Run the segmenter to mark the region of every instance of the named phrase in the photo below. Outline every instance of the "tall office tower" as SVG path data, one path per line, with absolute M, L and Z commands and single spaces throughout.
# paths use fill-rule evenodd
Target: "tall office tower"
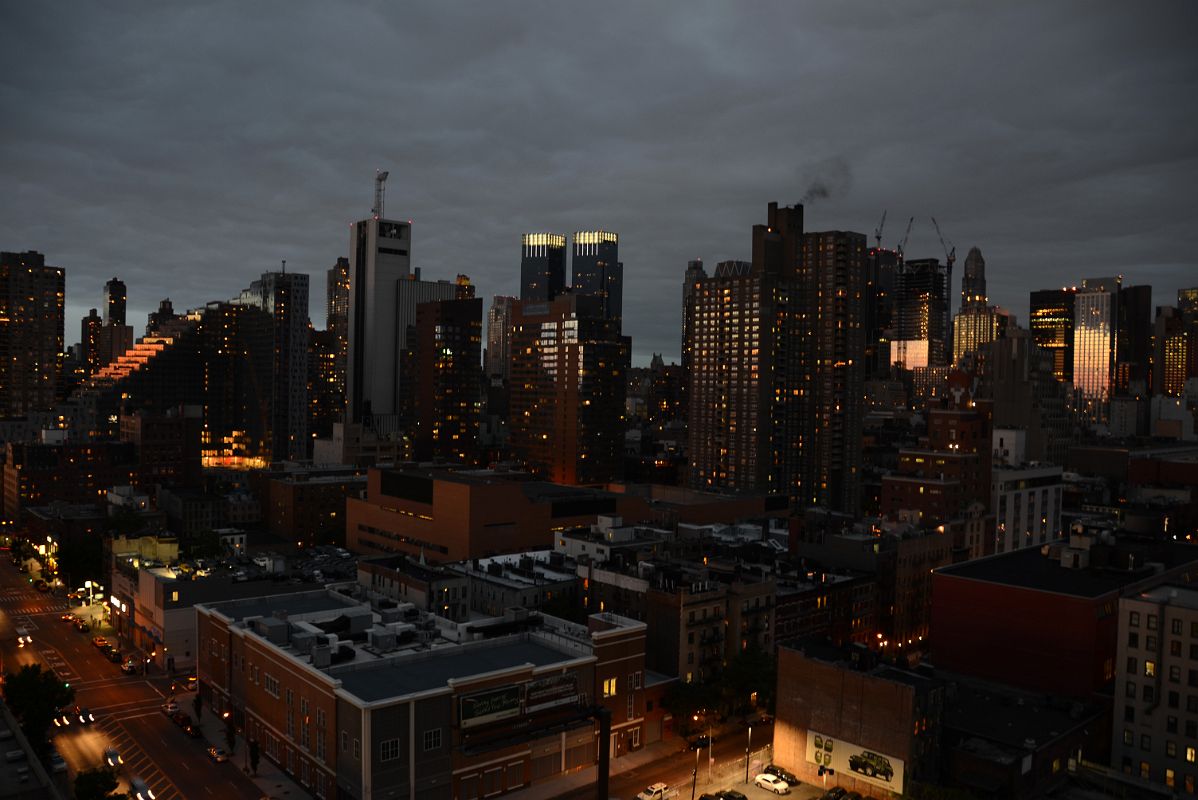
M 622 318 L 623 265 L 618 259 L 618 234 L 599 230 L 575 232 L 573 238 L 572 271 L 572 289 L 575 293 L 599 296 L 603 301 L 603 312 L 606 318 L 619 322 Z
M 948 280 L 946 267 L 936 259 L 918 259 L 903 262 L 897 268 L 894 308 L 896 334 L 892 343 L 891 363 L 900 360 L 894 357 L 894 352 L 904 350 L 920 354 L 904 363 L 907 369 L 928 366 L 944 366 L 947 362 L 948 348 L 947 335 L 949 319 L 948 312 Z
M 565 291 L 566 269 L 566 237 L 560 234 L 548 233 L 529 233 L 522 236 L 521 279 L 520 299 L 525 302 L 549 302 Z
M 1198 315 L 1198 287 L 1192 288 L 1178 289 L 1178 301 L 1177 305 L 1182 314 Z
M 421 280 L 419 269 L 411 270 L 411 223 L 372 217 L 351 225 L 349 332 L 347 367 L 347 421 L 362 424 L 383 438 L 392 438 L 400 434 L 401 418 L 409 409 L 401 396 L 402 364 L 408 349 L 408 330 L 415 325 L 417 304 L 455 298 L 458 292 L 456 283 L 444 280 L 434 282 Z
M 303 273 L 267 272 L 255 281 L 232 302 L 260 309 L 268 314 L 272 320 L 273 354 L 271 370 L 261 378 L 270 381 L 271 437 L 271 454 L 275 460 L 294 460 L 307 458 L 309 446 L 308 427 L 310 409 L 308 404 L 309 354 L 309 276 Z
M 1153 323 L 1150 285 L 1121 287 L 1118 294 L 1119 306 L 1114 389 L 1116 394 L 1136 396 L 1146 394 L 1151 388 L 1151 371 Z
M 414 362 L 415 456 L 421 460 L 436 459 L 470 465 L 477 462 L 480 409 L 479 367 L 481 354 L 482 298 L 460 298 L 418 304 L 414 343 Z
M 100 361 L 100 333 L 103 323 L 103 318 L 98 314 L 97 309 L 91 308 L 87 317 L 83 318 L 81 325 L 80 355 L 85 376 L 89 376 L 103 366 Z
M 511 327 L 513 310 L 518 301 L 515 297 L 505 296 L 494 296 L 488 314 L 486 363 L 486 373 L 488 377 L 498 377 L 506 382 L 510 377 L 511 341 Z
M 337 370 L 339 343 L 333 331 L 329 329 L 320 330 L 310 327 L 309 334 L 308 378 L 309 436 L 313 439 L 331 437 L 334 423 L 341 421 L 345 409 L 343 388 L 344 382 L 344 373 Z
M 334 377 L 338 383 L 337 388 L 343 398 L 345 393 L 346 367 L 349 333 L 350 263 L 348 258 L 340 257 L 326 275 L 326 328 L 329 332 L 334 346 Z
M 1193 333 L 1179 309 L 1169 306 L 1157 307 L 1154 325 L 1153 343 L 1154 347 L 1152 392 L 1156 394 L 1177 397 L 1183 395 L 1187 369 L 1188 353 L 1191 337 Z
M 891 370 L 890 343 L 895 333 L 894 298 L 897 271 L 900 263 L 900 255 L 896 250 L 877 247 L 869 249 L 867 256 L 868 271 L 863 297 L 862 324 L 865 340 L 864 360 L 867 372 L 875 376 L 887 376 Z
M 1047 351 L 1052 356 L 1052 370 L 1056 380 L 1066 383 L 1073 382 L 1073 363 L 1076 287 L 1066 288 L 1038 290 L 1030 292 L 1029 322 L 1030 332 L 1035 345 Z
M 954 319 L 952 356 L 954 364 L 960 365 L 976 359 L 978 348 L 983 344 L 1005 336 L 1007 330 L 1015 325 L 1014 317 L 1007 311 L 988 305 L 985 276 L 985 262 L 979 249 L 973 246 L 967 255 L 962 281 L 961 304 L 960 310 Z
M 116 277 L 114 277 L 104 284 L 104 312 L 103 317 L 105 325 L 126 325 L 126 316 L 127 292 L 125 283 Z
M 0 417 L 23 415 L 31 411 L 49 409 L 54 402 L 62 371 L 64 356 L 64 325 L 65 269 L 46 265 L 44 255 L 35 251 L 20 252 L 0 252 Z
M 787 376 L 787 387 L 798 392 L 799 414 L 799 438 L 792 443 L 800 456 L 796 496 L 801 504 L 817 505 L 844 512 L 856 513 L 860 507 L 860 476 L 865 338 L 862 326 L 862 298 L 868 272 L 865 234 L 846 231 L 804 233 L 799 274 L 791 293 L 789 313 L 791 329 L 798 332 L 787 345 L 799 353 L 796 371 Z
M 618 322 L 604 317 L 602 300 L 593 296 L 566 294 L 548 303 L 520 303 L 513 309 L 510 438 L 512 448 L 534 471 L 549 480 L 567 484 L 594 484 L 618 480 L 622 471 L 626 378 L 631 352 L 631 339 L 620 335 Z
M 1119 321 L 1119 292 L 1122 278 L 1098 278 L 1085 280 L 1075 299 L 1073 383 L 1082 401 L 1082 411 L 1092 422 L 1106 421 L 1109 401 L 1113 391 Z

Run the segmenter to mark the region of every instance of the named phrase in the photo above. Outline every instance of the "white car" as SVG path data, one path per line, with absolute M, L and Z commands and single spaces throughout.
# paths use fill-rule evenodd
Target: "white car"
M 779 795 L 790 794 L 790 787 L 786 782 L 769 773 L 761 773 L 756 776 L 754 780 L 755 785 Z
M 663 800 L 674 797 L 677 793 L 676 791 L 671 791 L 668 785 L 662 782 L 658 782 L 649 786 L 637 795 L 637 800 Z
M 168 702 L 163 704 L 161 707 L 163 713 L 169 716 L 180 710 L 177 702 L 173 700 L 168 700 Z

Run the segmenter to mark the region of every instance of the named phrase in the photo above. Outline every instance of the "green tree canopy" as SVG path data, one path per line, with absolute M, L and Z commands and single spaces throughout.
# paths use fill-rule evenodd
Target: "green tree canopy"
M 20 722 L 23 731 L 38 757 L 43 758 L 47 755 L 49 747 L 45 733 L 52 723 L 56 709 L 71 704 L 76 691 L 50 670 L 43 670 L 41 664 L 23 665 L 17 673 L 7 673 L 4 689 L 5 699 L 9 707 Z
M 76 800 L 115 800 L 126 795 L 115 793 L 118 786 L 118 781 L 114 770 L 108 767 L 99 768 L 83 771 L 76 776 L 74 787 Z

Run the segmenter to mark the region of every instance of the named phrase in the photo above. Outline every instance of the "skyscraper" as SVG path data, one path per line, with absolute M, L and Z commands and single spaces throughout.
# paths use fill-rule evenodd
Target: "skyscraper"
M 510 376 L 511 347 L 510 343 L 513 308 L 519 301 L 515 298 L 508 296 L 494 296 L 488 313 L 486 366 L 487 377 L 498 377 L 506 382 Z
M 533 471 L 555 482 L 569 484 L 605 483 L 619 478 L 622 472 L 626 379 L 632 343 L 620 334 L 618 324 L 604 316 L 602 299 L 586 295 L 566 294 L 549 303 L 523 303 L 515 306 L 512 325 L 512 361 L 510 419 L 511 447 Z
M 681 409 L 684 420 L 689 406 L 687 395 L 689 388 L 691 367 L 693 355 L 692 351 L 695 338 L 693 313 L 695 296 L 701 281 L 707 277 L 701 258 L 688 261 L 684 278 L 683 293 L 683 310 L 681 352 Z
M 345 394 L 346 364 L 348 350 L 350 289 L 350 263 L 348 258 L 340 257 L 326 273 L 326 325 L 334 350 L 333 374 L 337 382 L 336 388 L 343 399 Z
M 1052 289 L 1034 291 L 1030 293 L 1029 325 L 1034 344 L 1050 353 L 1052 360 L 1052 370 L 1056 380 L 1063 382 L 1073 382 L 1073 356 L 1074 342 L 1076 287 Z
M 972 247 L 967 255 L 962 282 L 960 311 L 954 319 L 952 352 L 954 363 L 959 365 L 968 360 L 974 360 L 981 345 L 1005 336 L 1008 329 L 1014 327 L 1014 319 L 1010 313 L 996 307 L 989 306 L 986 287 L 984 259 L 978 247 Z
M 1120 278 L 1086 279 L 1075 297 L 1073 380 L 1075 389 L 1082 399 L 1084 413 L 1093 421 L 1104 421 L 1114 386 L 1114 369 L 1118 326 Z
M 1145 395 L 1151 388 L 1152 380 L 1151 372 L 1153 325 L 1151 295 L 1153 290 L 1147 285 L 1120 287 L 1118 295 L 1119 302 L 1114 389 L 1117 394 L 1135 396 Z
M 49 409 L 54 402 L 63 367 L 64 343 L 65 269 L 46 265 L 44 255 L 35 251 L 20 252 L 0 252 L 0 417 L 23 415 L 31 411 Z
M 864 234 L 836 231 L 803 234 L 803 206 L 781 208 L 771 202 L 766 224 L 753 226 L 753 262 L 722 262 L 711 277 L 699 277 L 691 294 L 688 327 L 690 335 L 689 423 L 690 483 L 694 488 L 783 495 L 805 504 L 818 504 L 839 510 L 856 511 L 859 505 L 859 454 L 863 359 L 862 296 L 867 274 Z
M 936 259 L 918 259 L 901 262 L 896 271 L 894 311 L 896 333 L 892 345 L 892 354 L 897 344 L 910 350 L 912 342 L 919 343 L 916 347 L 922 351 L 926 342 L 927 364 L 907 363 L 908 369 L 920 366 L 942 366 L 946 364 L 949 344 L 946 340 L 948 325 L 948 280 L 946 267 Z
M 520 299 L 525 302 L 549 302 L 565 291 L 566 269 L 566 237 L 560 234 L 550 233 L 529 233 L 522 236 L 521 281 Z
M 480 407 L 479 367 L 481 346 L 482 298 L 465 297 L 424 303 L 417 306 L 414 364 L 415 374 L 415 456 L 419 460 L 436 459 L 465 464 L 477 462 Z
M 1183 395 L 1188 373 L 1190 350 L 1193 346 L 1195 327 L 1191 314 L 1190 320 L 1177 308 L 1170 306 L 1158 307 L 1154 324 L 1153 393 L 1179 397 Z
M 104 308 L 103 319 L 105 325 L 117 325 L 122 326 L 126 324 L 126 314 L 127 292 L 125 283 L 116 277 L 114 277 L 104 284 Z
M 98 314 L 97 309 L 91 308 L 87 317 L 83 318 L 81 325 L 81 358 L 83 365 L 84 375 L 89 376 L 101 367 L 100 358 L 100 333 L 103 323 L 103 318 Z
M 180 318 L 174 313 L 173 304 L 169 298 L 166 298 L 161 301 L 157 310 L 149 313 L 147 320 L 146 331 L 146 336 L 156 336 L 169 323 Z
M 271 317 L 273 343 L 271 371 L 260 379 L 270 381 L 272 457 L 279 460 L 307 458 L 309 445 L 308 437 L 309 321 L 308 316 L 309 276 L 304 273 L 268 272 L 252 283 L 234 302 L 263 310 Z
M 896 277 L 901 255 L 895 250 L 875 246 L 868 251 L 868 269 L 866 287 L 863 291 L 863 313 L 862 323 L 865 340 L 865 358 L 867 372 L 872 375 L 888 376 L 892 360 L 890 356 L 890 343 L 895 334 L 895 321 L 894 308 Z
M 619 322 L 622 318 L 623 265 L 618 259 L 618 234 L 606 231 L 597 230 L 575 232 L 573 238 L 572 273 L 572 289 L 575 293 L 598 296 L 602 299 L 604 317 Z

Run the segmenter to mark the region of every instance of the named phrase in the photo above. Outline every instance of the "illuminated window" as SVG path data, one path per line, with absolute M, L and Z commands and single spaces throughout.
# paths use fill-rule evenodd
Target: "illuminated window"
M 1147 677 L 1156 677 L 1156 667 L 1155 662 L 1150 660 L 1144 662 L 1144 675 Z
M 617 678 L 613 677 L 604 680 L 603 687 L 603 697 L 614 697 L 617 693 Z

